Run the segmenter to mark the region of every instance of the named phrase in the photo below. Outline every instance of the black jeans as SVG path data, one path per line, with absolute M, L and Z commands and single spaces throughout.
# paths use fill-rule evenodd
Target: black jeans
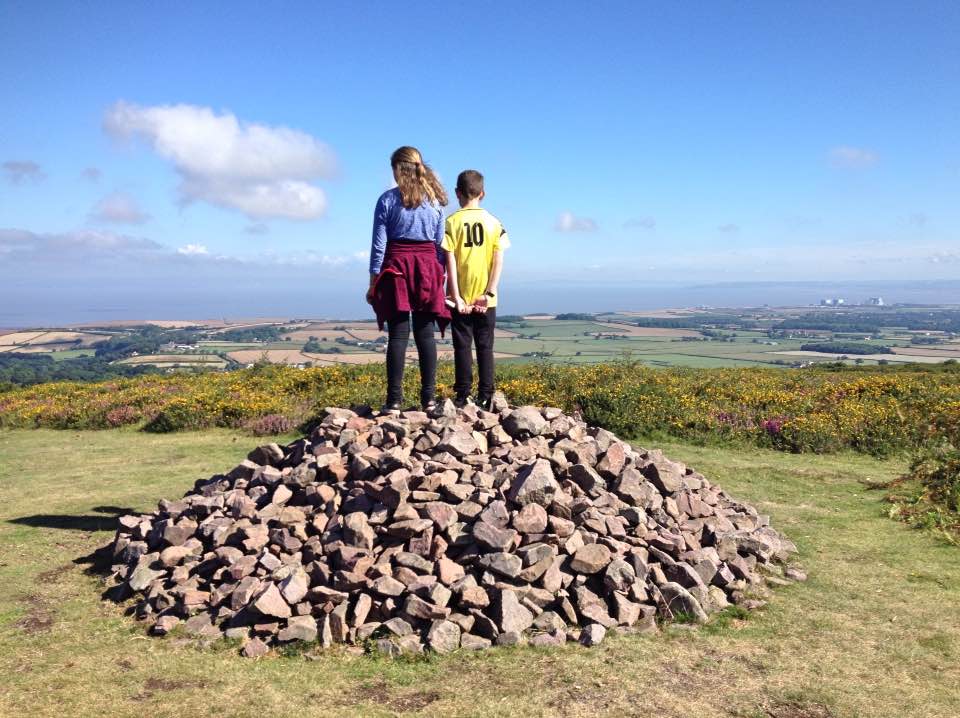
M 400 403 L 403 399 L 403 381 L 406 351 L 409 339 L 411 314 L 403 311 L 387 322 L 388 332 L 388 339 L 386 363 L 387 379 L 387 403 Z M 421 403 L 434 399 L 437 361 L 437 354 L 434 333 L 434 314 L 429 312 L 412 312 L 414 337 L 418 354 L 421 384 Z
M 472 382 L 472 344 L 476 346 L 478 370 L 479 375 L 477 397 L 481 400 L 490 398 L 494 391 L 494 335 L 496 319 L 496 308 L 490 308 L 484 313 L 472 313 L 462 314 L 454 310 L 452 314 L 452 336 L 454 347 L 455 369 L 455 380 L 454 389 L 457 397 L 467 397 L 470 393 Z

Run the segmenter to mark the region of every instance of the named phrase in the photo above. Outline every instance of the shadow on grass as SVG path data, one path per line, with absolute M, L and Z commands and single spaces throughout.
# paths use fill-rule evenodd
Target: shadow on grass
M 115 530 L 118 517 L 128 514 L 136 513 L 134 509 L 126 507 L 106 506 L 95 506 L 91 510 L 101 515 L 77 515 L 39 514 L 9 519 L 9 523 L 41 528 L 49 528 L 90 532 Z

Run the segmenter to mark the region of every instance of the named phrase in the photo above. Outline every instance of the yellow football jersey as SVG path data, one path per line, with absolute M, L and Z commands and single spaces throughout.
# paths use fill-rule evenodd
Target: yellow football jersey
M 486 290 L 493 264 L 494 254 L 509 247 L 509 239 L 505 229 L 496 217 L 484 209 L 478 208 L 462 208 L 448 217 L 445 223 L 445 233 L 441 247 L 455 256 L 458 282 L 462 299 L 468 304 L 473 304 Z M 497 297 L 488 298 L 488 306 L 495 308 Z

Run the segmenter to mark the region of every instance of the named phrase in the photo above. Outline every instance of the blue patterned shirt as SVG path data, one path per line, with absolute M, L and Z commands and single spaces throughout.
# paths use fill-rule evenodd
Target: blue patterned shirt
M 388 240 L 426 241 L 436 243 L 438 262 L 444 263 L 444 253 L 440 246 L 444 236 L 444 215 L 441 207 L 425 202 L 415 209 L 407 209 L 403 205 L 399 189 L 394 188 L 383 193 L 377 201 L 374 216 L 369 268 L 371 274 L 378 274 L 381 270 Z

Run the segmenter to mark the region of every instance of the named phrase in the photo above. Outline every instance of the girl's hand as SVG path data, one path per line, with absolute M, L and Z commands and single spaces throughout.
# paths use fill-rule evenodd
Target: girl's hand
M 471 307 L 464 301 L 462 297 L 458 296 L 454 299 L 457 307 L 457 311 L 462 314 L 467 314 L 471 312 Z
M 371 305 L 373 304 L 374 300 L 374 287 L 371 286 L 367 291 L 365 295 L 366 302 Z

